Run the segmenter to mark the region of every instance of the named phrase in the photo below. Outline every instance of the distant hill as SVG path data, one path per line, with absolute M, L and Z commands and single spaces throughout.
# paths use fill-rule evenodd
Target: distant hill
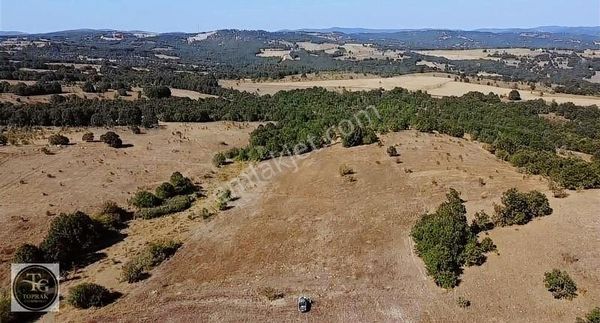
M 0 31 L 0 36 L 14 36 L 27 35 L 27 33 L 25 33 L 17 31 Z
M 541 27 L 523 28 L 483 28 L 474 30 L 472 31 L 479 32 L 502 33 L 514 33 L 533 32 L 548 33 L 567 34 L 586 35 L 600 37 L 600 26 L 582 27 L 550 26 L 539 26 Z M 306 32 L 329 33 L 358 34 L 379 34 L 405 32 L 436 30 L 432 28 L 414 29 L 380 29 L 358 28 L 330 27 L 332 28 L 316 29 L 312 28 L 293 30 L 282 30 L 285 31 L 299 31 Z M 468 31 L 466 30 L 456 30 L 444 29 L 450 31 Z M 437 30 L 444 30 L 443 28 Z

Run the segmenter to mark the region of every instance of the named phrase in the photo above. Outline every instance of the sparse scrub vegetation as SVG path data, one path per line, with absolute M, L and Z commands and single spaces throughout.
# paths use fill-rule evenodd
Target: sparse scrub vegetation
M 576 284 L 569 275 L 565 271 L 561 271 L 555 268 L 552 272 L 546 272 L 544 275 L 544 282 L 545 286 L 552 294 L 554 298 L 559 299 L 566 299 L 571 300 L 577 296 L 577 288 Z
M 184 211 L 190 208 L 194 199 L 191 197 L 186 195 L 182 195 L 173 197 L 164 201 L 160 205 L 153 207 L 141 208 L 135 213 L 135 217 L 145 219 L 151 219 L 167 215 Z
M 355 171 L 349 166 L 345 164 L 344 164 L 339 167 L 339 173 L 342 177 L 355 174 Z
M 0 134 L 0 145 L 3 146 L 7 145 L 8 143 L 8 137 L 6 135 L 2 134 Z
M 466 308 L 470 306 L 471 304 L 471 302 L 467 299 L 461 296 L 457 299 L 457 302 L 458 306 L 462 308 Z
M 584 317 L 586 318 L 578 318 L 576 319 L 576 323 L 600 323 L 600 307 L 597 307 L 593 309 Z
M 129 201 L 129 203 L 139 209 L 148 208 L 152 208 L 160 205 L 162 201 L 156 196 L 150 192 L 146 191 L 138 191 Z
M 226 164 L 226 158 L 224 153 L 220 152 L 216 154 L 215 154 L 212 161 L 214 166 L 216 167 L 220 167 Z
M 261 295 L 262 295 L 268 299 L 269 301 L 273 301 L 284 298 L 285 294 L 282 292 L 275 289 L 271 287 L 267 287 L 261 290 Z

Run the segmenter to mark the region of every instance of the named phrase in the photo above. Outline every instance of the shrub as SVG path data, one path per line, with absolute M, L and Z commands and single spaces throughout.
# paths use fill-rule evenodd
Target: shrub
M 58 261 L 61 265 L 67 268 L 74 262 L 79 259 L 87 253 L 93 251 L 97 246 L 103 233 L 102 227 L 85 213 L 79 211 L 71 214 L 61 214 L 51 222 L 49 231 L 39 247 L 44 251 L 46 261 Z
M 120 207 L 114 202 L 110 201 L 105 201 L 102 206 L 99 213 L 94 216 L 94 220 L 100 223 L 107 228 L 115 230 L 121 228 L 125 221 L 129 220 L 130 215 L 128 211 Z
M 494 223 L 499 226 L 522 225 L 527 223 L 536 217 L 550 215 L 553 211 L 550 207 L 547 197 L 543 194 L 537 191 L 533 191 L 528 193 L 522 193 L 514 188 L 504 192 L 502 199 L 503 206 L 497 207 Z
M 8 137 L 6 135 L 2 134 L 0 134 L 0 145 L 4 146 L 7 145 L 8 141 Z
M 111 302 L 111 294 L 105 287 L 92 283 L 81 283 L 71 289 L 67 298 L 67 302 L 73 306 L 80 309 L 86 309 L 92 307 L 101 307 L 106 305 Z
M 122 270 L 120 281 L 124 282 L 133 283 L 143 280 L 145 272 L 144 269 L 144 265 L 139 258 L 134 258 L 123 265 Z
M 161 241 L 151 242 L 143 254 L 144 260 L 145 269 L 150 270 L 154 268 L 175 254 L 177 250 L 181 247 L 182 243 L 172 240 L 162 240 Z
M 508 99 L 512 101 L 517 101 L 521 100 L 521 98 L 520 94 L 518 90 L 513 90 L 509 92 Z
M 470 306 L 471 304 L 471 302 L 467 299 L 461 296 L 457 299 L 457 302 L 458 306 L 462 308 L 466 308 Z
M 585 319 L 579 318 L 577 318 L 576 323 L 600 323 L 600 307 L 596 307 L 586 315 Z
M 186 196 L 176 196 L 170 199 L 165 200 L 163 204 L 157 207 L 145 208 L 140 209 L 135 215 L 136 218 L 151 219 L 174 213 L 181 212 L 190 208 L 192 204 L 193 198 Z
M 94 134 L 90 132 L 86 132 L 82 137 L 82 141 L 89 142 L 93 142 L 95 137 L 94 138 Z
M 130 204 L 138 208 L 138 209 L 155 207 L 161 204 L 161 200 L 150 192 L 146 191 L 138 191 L 129 201 Z
M 96 92 L 96 90 L 92 82 L 88 81 L 84 83 L 82 87 L 82 90 L 87 93 L 92 93 Z
M 174 172 L 170 178 L 170 183 L 175 187 L 175 193 L 180 195 L 183 194 L 190 194 L 198 191 L 198 188 L 193 184 L 192 180 L 187 177 L 185 177 L 179 172 Z
M 226 158 L 225 156 L 221 151 L 213 156 L 212 162 L 215 167 L 220 167 L 226 164 Z
M 394 157 L 398 156 L 398 153 L 395 147 L 393 146 L 389 146 L 387 149 L 387 153 L 390 157 Z
M 69 144 L 69 140 L 68 138 L 64 136 L 59 134 L 54 134 L 56 135 L 51 135 L 48 139 L 49 144 L 54 145 L 67 145 Z
M 228 159 L 235 159 L 240 155 L 241 149 L 235 147 L 225 151 L 224 156 Z
M 215 204 L 215 208 L 218 210 L 223 211 L 227 210 L 228 206 L 228 202 L 220 199 L 217 199 L 216 203 Z
M 484 263 L 486 259 L 482 249 L 479 244 L 475 238 L 473 238 L 466 244 L 462 255 L 465 265 L 469 266 L 480 265 Z
M 130 128 L 130 130 L 133 132 L 131 133 L 138 135 L 136 134 L 141 134 L 141 131 L 139 127 L 135 125 L 132 125 Z
M 481 241 L 480 246 L 481 250 L 485 253 L 492 252 L 497 250 L 497 246 L 496 246 L 491 238 L 487 237 Z
M 352 147 L 362 145 L 371 144 L 379 141 L 379 139 L 373 130 L 369 128 L 356 127 L 348 134 L 344 134 L 342 137 L 342 143 L 343 147 Z
M 117 90 L 117 94 L 120 96 L 128 96 L 127 90 L 123 88 L 121 88 Z
M 42 250 L 38 247 L 34 245 L 29 244 L 25 244 L 17 248 L 13 257 L 13 263 L 44 263 L 44 254 Z
M 471 225 L 471 230 L 476 234 L 481 232 L 490 230 L 494 228 L 494 224 L 490 218 L 488 214 L 483 211 L 482 211 L 475 213 L 474 218 Z
M 544 276 L 544 280 L 545 286 L 552 294 L 555 299 L 560 299 L 565 298 L 570 300 L 577 296 L 577 287 L 575 283 L 567 273 L 554 268 L 553 272 L 546 272 Z
M 100 136 L 100 140 L 108 145 L 113 148 L 118 148 L 122 147 L 122 141 L 119 135 L 114 132 L 110 131 Z
M 218 198 L 219 199 L 228 202 L 232 200 L 232 194 L 231 190 L 227 189 L 219 193 Z
M 339 172 L 340 176 L 344 176 L 351 175 L 355 173 L 353 169 L 347 165 L 345 164 L 344 164 L 339 167 Z
M 261 294 L 266 297 L 269 301 L 273 301 L 278 299 L 282 299 L 285 295 L 283 292 L 275 290 L 276 289 L 269 287 L 267 287 L 262 290 L 261 289 Z
M 168 182 L 164 182 L 156 188 L 155 193 L 156 197 L 163 200 L 170 198 L 176 195 L 176 191 L 174 186 L 170 183 Z
M 146 271 L 150 271 L 151 270 L 175 254 L 182 244 L 179 242 L 171 240 L 161 240 L 149 244 L 140 254 L 129 261 L 122 267 L 121 281 L 132 283 L 142 280 L 145 276 Z

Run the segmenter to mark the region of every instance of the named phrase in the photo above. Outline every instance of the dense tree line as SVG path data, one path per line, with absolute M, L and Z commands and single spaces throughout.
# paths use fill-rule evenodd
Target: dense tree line
M 495 94 L 468 93 L 462 97 L 433 98 L 425 93 L 402 90 L 334 93 L 320 88 L 283 92 L 270 96 L 259 96 L 230 90 L 224 98 L 213 98 L 196 101 L 182 98 L 130 101 L 102 101 L 71 99 L 61 103 L 20 106 L 0 104 L 0 124 L 22 126 L 46 125 L 63 126 L 87 126 L 140 125 L 151 127 L 159 120 L 177 122 L 203 122 L 221 120 L 246 121 L 274 121 L 258 128 L 251 135 L 249 147 L 237 151 L 237 159 L 266 159 L 276 156 L 302 153 L 325 146 L 338 138 L 348 136 L 348 146 L 373 142 L 372 132 L 382 133 L 410 128 L 425 132 L 436 131 L 457 137 L 469 133 L 473 139 L 489 144 L 491 152 L 530 173 L 546 175 L 567 188 L 583 188 L 600 187 L 600 164 L 597 160 L 591 163 L 575 158 L 563 158 L 556 154 L 557 147 L 596 155 L 600 147 L 600 114 L 596 107 L 577 107 L 571 104 L 546 104 L 543 100 L 505 103 Z M 367 142 L 357 142 L 339 126 L 345 119 L 359 126 L 363 141 L 366 133 Z M 540 116 L 552 112 L 568 119 L 561 123 L 553 123 Z
M 13 93 L 20 96 L 40 95 L 51 94 L 57 94 L 62 93 L 62 89 L 61 85 L 57 82 L 38 82 L 32 85 L 28 85 L 22 82 L 12 85 L 7 82 L 0 82 L 0 93 Z

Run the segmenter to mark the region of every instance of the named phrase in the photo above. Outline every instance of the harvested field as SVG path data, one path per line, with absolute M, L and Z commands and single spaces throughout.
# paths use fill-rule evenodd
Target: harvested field
M 171 95 L 175 97 L 187 97 L 193 100 L 197 100 L 201 98 L 203 99 L 208 98 L 214 98 L 218 96 L 216 96 L 208 94 L 204 94 L 196 91 L 171 88 L 170 87 L 171 93 Z
M 508 48 L 504 49 L 489 49 L 485 50 L 481 49 L 457 50 L 439 50 L 417 51 L 416 52 L 423 55 L 442 57 L 452 60 L 474 60 L 481 59 L 500 60 L 500 58 L 492 57 L 488 56 L 496 53 L 500 55 L 504 53 L 521 57 L 533 57 L 544 53 L 540 50 L 531 50 L 527 48 Z
M 491 213 L 502 192 L 509 188 L 548 190 L 546 181 L 536 176 L 525 176 L 487 152 L 477 144 L 466 140 L 406 131 L 381 137 L 386 145 L 398 145 L 400 163 L 386 155 L 385 148 L 374 145 L 345 149 L 339 145 L 312 153 L 301 160 L 297 171 L 286 170 L 274 174 L 242 194 L 232 210 L 195 229 L 180 252 L 157 270 L 148 281 L 131 286 L 120 301 L 99 310 L 79 311 L 68 309 L 53 317 L 62 321 L 76 321 L 83 315 L 97 321 L 269 321 L 375 321 L 454 322 L 474 321 L 525 322 L 538 321 L 569 322 L 600 302 L 600 238 L 597 228 L 600 223 L 593 206 L 600 203 L 600 190 L 573 193 L 566 199 L 549 199 L 555 213 L 524 226 L 495 229 L 489 235 L 498 246 L 499 254 L 491 254 L 484 266 L 467 268 L 458 287 L 450 292 L 438 288 L 426 274 L 421 260 L 414 254 L 409 232 L 420 214 L 432 210 L 441 202 L 450 186 L 462 191 L 470 217 L 481 208 Z M 543 285 L 543 273 L 555 267 L 567 270 L 578 284 L 581 294 L 571 302 L 555 300 Z M 299 295 L 311 296 L 315 302 L 313 310 L 304 317 L 297 312 L 295 302 Z M 354 182 L 345 180 L 337 172 L 342 163 L 355 169 Z M 263 293 L 267 287 L 283 293 L 283 298 L 270 301 Z M 473 303 L 468 309 L 461 309 L 455 302 L 460 295 Z M 586 236 L 585 242 L 573 237 Z M 276 161 L 260 164 L 264 167 Z
M 512 89 L 472 83 L 459 82 L 451 78 L 426 74 L 412 74 L 388 78 L 370 78 L 335 80 L 299 81 L 284 81 L 260 82 L 229 80 L 221 80 L 220 84 L 224 87 L 261 94 L 273 94 L 279 91 L 317 87 L 322 87 L 329 90 L 340 91 L 344 90 L 353 91 L 361 91 L 381 88 L 388 90 L 399 87 L 413 91 L 420 90 L 425 91 L 434 96 L 460 96 L 471 91 L 478 91 L 486 94 L 492 92 L 506 97 Z M 551 94 L 545 93 L 541 96 L 539 91 L 529 91 L 521 90 L 521 97 L 525 100 L 543 99 L 549 102 L 554 100 L 558 103 L 571 102 L 578 105 L 600 105 L 600 97 L 563 94 Z

